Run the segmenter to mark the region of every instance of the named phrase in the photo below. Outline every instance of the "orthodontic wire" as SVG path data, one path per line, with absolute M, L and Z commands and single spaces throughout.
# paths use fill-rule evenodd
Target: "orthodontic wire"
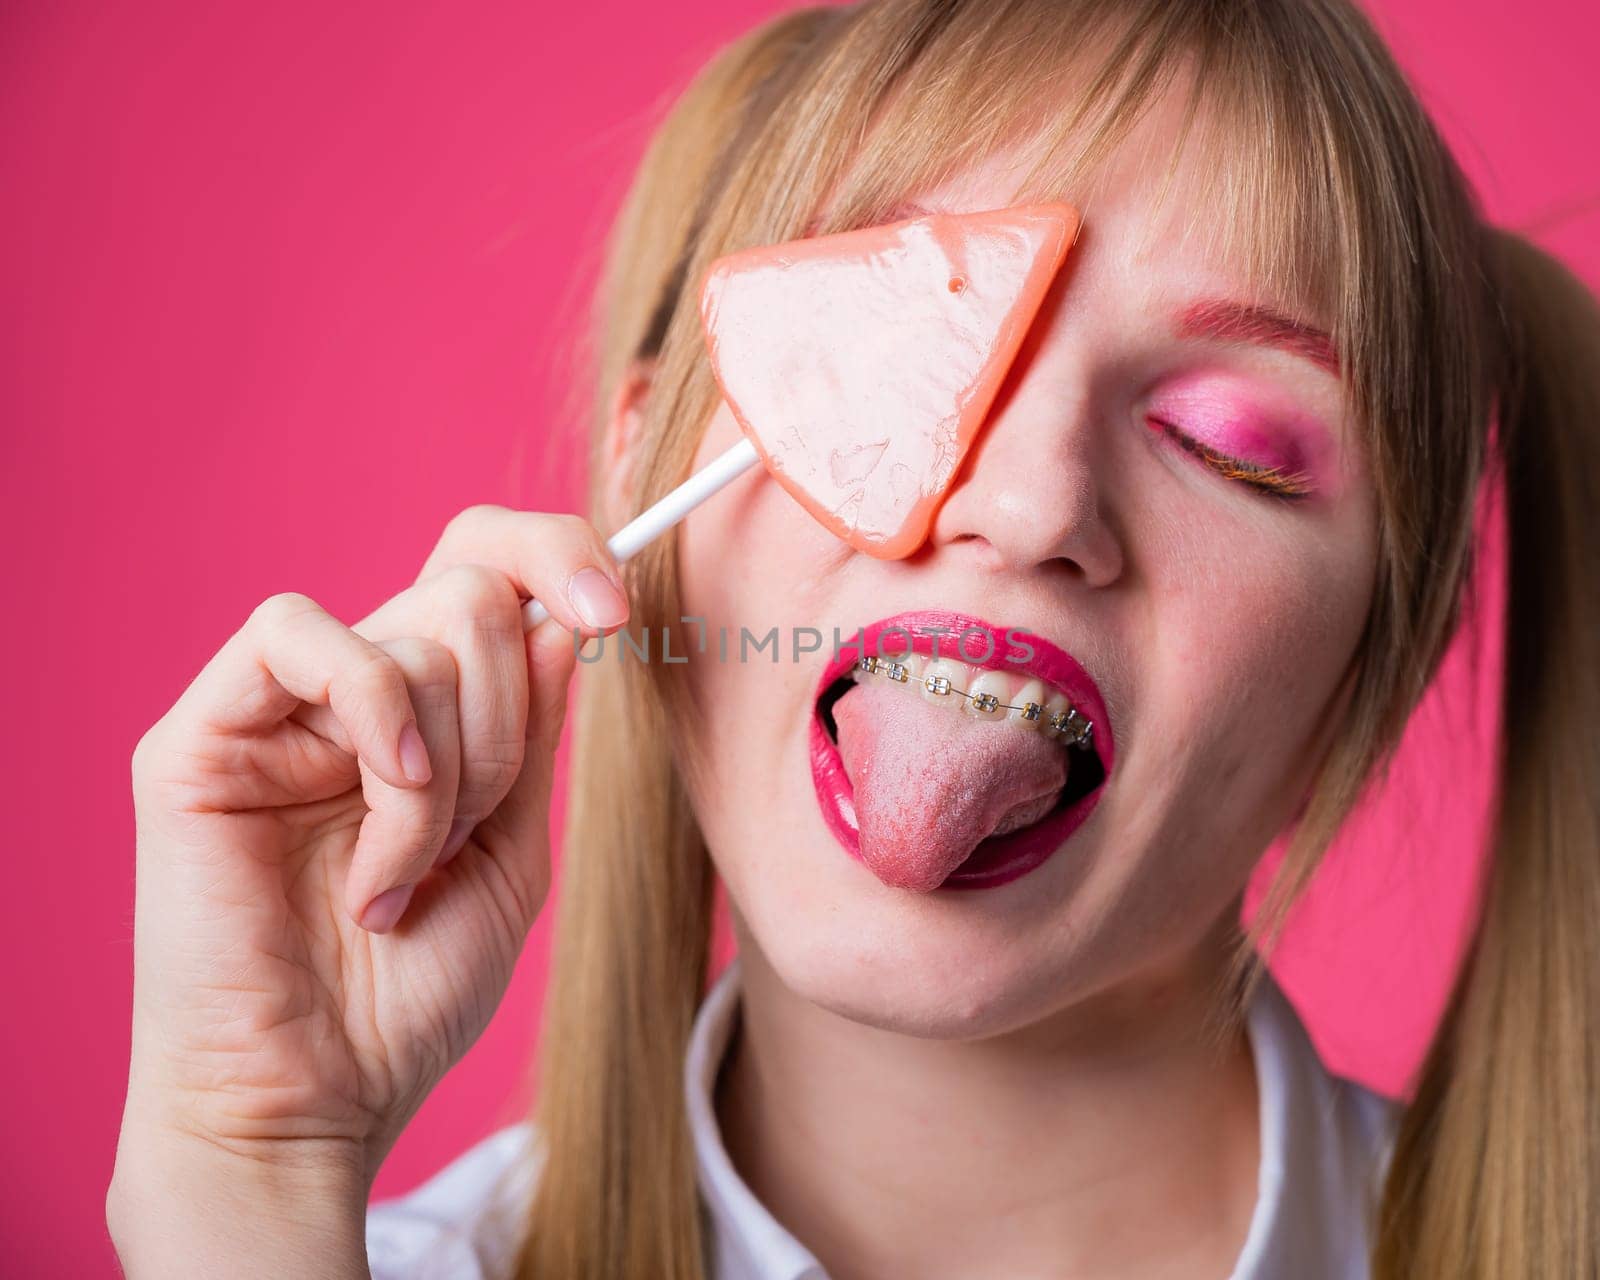
M 1029 702 L 1021 706 L 1003 703 L 993 694 L 974 695 L 965 690 L 955 688 L 945 676 L 923 677 L 920 682 L 928 692 L 943 696 L 953 693 L 980 705 L 987 698 L 989 705 L 980 707 L 986 711 L 1018 711 L 1032 724 L 1044 718 L 1045 707 L 1041 704 Z M 1068 709 L 1043 720 L 1050 731 L 1064 738 L 1069 746 L 1082 749 L 1090 748 L 1094 724 L 1069 703 Z M 856 669 L 867 674 L 885 675 L 895 683 L 910 684 L 910 668 L 897 660 L 865 655 L 856 662 Z M 934 687 L 934 681 L 946 686 L 941 690 Z

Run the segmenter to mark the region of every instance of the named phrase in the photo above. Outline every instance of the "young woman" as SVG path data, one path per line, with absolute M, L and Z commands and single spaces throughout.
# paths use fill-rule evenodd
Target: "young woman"
M 620 573 L 589 522 L 481 506 L 454 519 L 413 585 L 351 628 L 299 595 L 263 603 L 140 743 L 132 765 L 139 829 L 134 1060 L 108 1219 L 129 1274 L 365 1275 L 434 1275 L 722 1277 L 1580 1277 L 1600 1267 L 1599 959 L 1590 924 L 1600 917 L 1600 608 L 1600 322 L 1591 298 L 1546 256 L 1482 222 L 1457 170 L 1368 25 L 1342 0 L 880 0 L 785 16 L 722 53 L 678 104 L 651 147 L 617 227 L 601 301 L 593 514 L 613 528 L 738 437 L 708 370 L 695 302 L 708 263 L 732 250 L 937 213 L 1063 199 L 1083 211 L 1083 230 L 923 548 L 900 562 L 854 554 L 765 477 L 752 473 Z M 1254 954 L 1405 723 L 1450 637 L 1471 556 L 1474 495 L 1496 468 L 1507 486 L 1511 545 L 1504 734 L 1494 858 L 1476 944 L 1405 1111 L 1328 1075 Z M 1032 634 L 1098 694 L 1097 771 L 1074 756 L 1064 784 L 1093 796 L 1088 818 L 1023 875 L 984 878 L 995 837 L 1059 816 L 1060 766 L 998 727 L 828 677 L 831 651 L 722 660 L 696 636 L 808 626 L 827 634 L 933 617 Z M 548 891 L 550 769 L 580 637 L 623 627 L 656 637 L 658 661 L 598 661 L 579 680 L 573 791 L 535 1123 L 493 1138 L 408 1199 L 365 1213 L 372 1175 L 422 1099 L 487 1022 Z M 1263 847 L 1289 829 L 1294 845 L 1258 938 L 1239 936 L 1239 896 Z M 863 847 L 834 837 L 813 747 L 850 774 Z M 726 886 L 740 958 L 706 990 L 715 880 Z M 533 596 L 555 617 L 524 640 L 518 608 Z

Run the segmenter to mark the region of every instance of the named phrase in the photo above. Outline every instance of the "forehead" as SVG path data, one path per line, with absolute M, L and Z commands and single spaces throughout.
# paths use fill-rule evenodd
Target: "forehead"
M 1127 98 L 1084 111 L 1069 87 L 1053 101 L 1017 91 L 1012 120 L 984 146 L 970 147 L 959 126 L 917 135 L 902 126 L 919 108 L 909 97 L 892 101 L 880 123 L 893 151 L 879 145 L 872 129 L 821 219 L 837 230 L 911 215 L 917 207 L 960 213 L 1047 200 L 1065 200 L 1084 214 L 1083 238 L 1073 255 L 1079 261 L 1113 259 L 1135 282 L 1189 276 L 1194 286 L 1291 315 L 1318 328 L 1336 330 L 1343 282 L 1333 201 L 1317 196 L 1328 187 L 1316 177 L 1325 159 L 1299 113 L 1252 101 L 1207 79 L 1205 91 L 1177 60 L 1168 81 L 1142 98 Z
M 1265 201 L 1270 185 L 1244 154 L 1223 155 L 1214 143 L 1215 127 L 1202 112 L 1190 120 L 1183 91 L 1175 87 L 1153 100 L 1127 133 L 1093 164 L 1075 166 L 1045 153 L 1046 142 L 1034 134 L 997 150 L 923 190 L 908 194 L 907 203 L 936 211 L 973 211 L 1042 198 L 1065 200 L 1079 209 L 1085 222 L 1075 256 L 1079 266 L 1117 275 L 1124 286 L 1153 293 L 1194 293 L 1225 297 L 1285 312 L 1323 328 L 1332 324 L 1324 290 L 1309 286 L 1309 270 L 1285 271 L 1260 241 L 1270 238 L 1271 219 L 1266 208 L 1242 209 L 1254 197 Z

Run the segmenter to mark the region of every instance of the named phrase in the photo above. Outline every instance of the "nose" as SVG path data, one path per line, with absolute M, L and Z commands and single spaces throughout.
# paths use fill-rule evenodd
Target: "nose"
M 1066 569 L 1090 587 L 1114 583 L 1123 572 L 1123 546 L 1105 511 L 1104 469 L 1096 465 L 1092 403 L 1087 390 L 1064 397 L 1058 380 L 1026 377 L 1014 387 L 981 432 L 930 531 L 929 548 L 968 548 L 993 568 L 1021 569 L 1050 566 Z

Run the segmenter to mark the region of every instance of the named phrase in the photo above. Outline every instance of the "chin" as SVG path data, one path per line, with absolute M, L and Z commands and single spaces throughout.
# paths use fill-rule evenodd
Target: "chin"
M 768 965 L 790 993 L 832 1014 L 884 1030 L 929 1039 L 975 1039 L 1002 1033 L 1047 1015 L 1060 1001 L 1063 986 L 1051 976 L 1072 965 L 1061 956 L 1044 965 L 1018 940 L 999 946 L 994 932 L 951 910 L 929 910 L 936 904 L 901 899 L 886 908 L 882 901 L 860 902 L 856 910 L 838 909 L 810 918 L 789 911 L 775 912 L 773 937 L 755 939 Z

